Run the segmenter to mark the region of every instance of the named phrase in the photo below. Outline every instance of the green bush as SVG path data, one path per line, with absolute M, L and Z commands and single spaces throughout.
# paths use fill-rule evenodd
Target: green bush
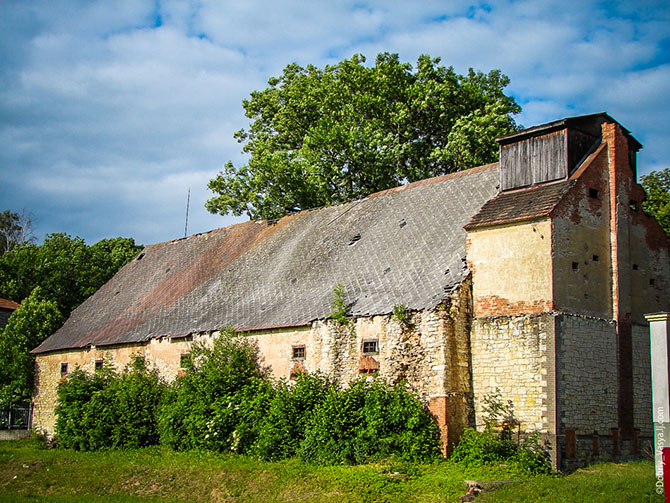
M 334 388 L 334 383 L 321 373 L 309 374 L 300 372 L 297 376 L 295 382 L 291 383 L 281 381 L 276 384 L 273 396 L 259 431 L 259 435 L 253 450 L 255 454 L 266 460 L 279 460 L 294 456 L 304 438 L 307 424 L 313 412 L 324 400 L 329 390 Z
M 149 371 L 142 357 L 135 357 L 122 373 L 118 374 L 108 367 L 91 374 L 76 368 L 59 386 L 58 393 L 56 436 L 61 446 L 82 450 L 93 450 L 105 448 L 133 448 L 153 445 L 158 442 L 158 433 L 156 427 L 156 409 L 165 389 L 165 385 L 155 369 Z
M 406 460 L 427 460 L 439 455 L 439 430 L 430 414 L 417 398 L 405 390 L 402 384 L 391 386 L 381 380 L 370 381 L 359 379 L 343 390 L 334 387 L 329 389 L 323 402 L 316 407 L 306 429 L 305 438 L 297 452 L 304 461 L 320 464 L 356 464 L 393 456 Z
M 57 404 L 54 411 L 57 417 L 55 428 L 55 435 L 60 446 L 80 450 L 88 450 L 90 446 L 89 432 L 85 423 L 88 409 L 94 394 L 104 389 L 111 377 L 110 373 L 107 369 L 93 374 L 89 374 L 80 369 L 75 369 L 67 378 L 59 384 L 57 394 Z
M 502 464 L 514 465 L 521 471 L 533 474 L 550 473 L 551 469 L 548 453 L 544 447 L 540 436 L 537 432 L 523 436 L 518 432 L 515 440 L 513 432 L 513 427 L 520 425 L 514 416 L 513 403 L 509 400 L 503 402 L 501 392 L 497 390 L 483 398 L 483 418 L 485 426 L 485 430 L 481 432 L 467 428 L 452 454 L 452 460 L 467 467 Z
M 212 345 L 194 344 L 186 373 L 167 386 L 160 380 L 156 371 L 147 369 L 142 359 L 136 359 L 120 375 L 106 368 L 91 375 L 76 369 L 59 387 L 56 432 L 62 446 L 85 450 L 108 448 L 140 447 L 160 443 L 177 450 L 230 451 L 255 455 L 268 460 L 279 460 L 297 456 L 306 461 L 321 464 L 352 464 L 393 457 L 403 461 L 429 460 L 439 455 L 439 429 L 423 404 L 401 384 L 392 386 L 380 379 L 371 380 L 359 379 L 343 390 L 323 374 L 299 374 L 294 382 L 272 382 L 260 362 L 258 349 L 247 337 L 225 328 Z
M 253 443 L 255 427 L 251 428 L 249 420 L 256 412 L 249 409 L 250 400 L 263 410 L 258 401 L 267 397 L 267 385 L 261 382 L 266 376 L 266 370 L 261 367 L 258 347 L 248 343 L 248 338 L 226 327 L 213 342 L 211 347 L 201 344 L 194 344 L 191 354 L 192 363 L 183 376 L 178 378 L 166 395 L 160 409 L 158 422 L 161 442 L 177 450 L 196 449 L 206 449 L 216 451 L 236 450 L 239 446 L 239 435 L 244 432 L 244 445 Z M 248 425 L 233 435 L 241 421 Z M 260 397 L 256 397 L 260 389 Z

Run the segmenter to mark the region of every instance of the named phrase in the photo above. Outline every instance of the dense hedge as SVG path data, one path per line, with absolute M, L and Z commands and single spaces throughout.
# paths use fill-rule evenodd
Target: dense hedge
M 61 446 L 82 450 L 93 450 L 105 448 L 134 448 L 156 444 L 158 440 L 158 432 L 156 426 L 156 414 L 166 387 L 165 383 L 160 379 L 155 369 L 148 369 L 143 359 L 138 357 L 119 374 L 108 368 L 89 374 L 79 369 L 75 370 L 58 387 L 58 401 L 55 411 L 57 415 L 55 432 Z
M 85 450 L 108 448 L 137 447 L 159 443 L 177 450 L 203 449 L 221 452 L 232 451 L 256 456 L 269 461 L 297 456 L 306 461 L 321 464 L 360 463 L 393 456 L 408 460 L 428 460 L 439 456 L 439 429 L 423 404 L 401 384 L 391 385 L 381 380 L 359 379 L 344 389 L 322 374 L 299 374 L 294 382 L 272 381 L 260 363 L 258 348 L 231 330 L 224 330 L 211 346 L 193 345 L 191 364 L 184 374 L 168 386 L 138 358 L 119 375 L 108 368 L 90 375 L 77 369 L 59 386 L 58 395 L 56 434 L 61 446 Z

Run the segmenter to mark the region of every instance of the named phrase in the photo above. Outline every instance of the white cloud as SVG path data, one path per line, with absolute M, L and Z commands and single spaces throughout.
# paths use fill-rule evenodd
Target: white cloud
M 205 185 L 227 160 L 244 160 L 232 133 L 247 124 L 240 102 L 254 89 L 260 89 L 289 62 L 322 66 L 362 52 L 372 62 L 378 51 L 398 52 L 402 59 L 414 62 L 424 52 L 463 72 L 469 67 L 486 71 L 497 67 L 512 78 L 509 90 L 525 108 L 518 121 L 528 126 L 575 114 L 608 111 L 645 144 L 640 163 L 642 172 L 667 166 L 670 104 L 668 100 L 670 7 L 664 2 L 600 3 L 549 0 L 471 2 L 353 2 L 286 2 L 150 1 L 96 2 L 63 0 L 45 3 L 17 1 L 0 4 L 0 199 L 11 209 L 27 208 L 38 216 L 40 232 L 64 231 L 86 237 L 88 241 L 116 235 L 130 235 L 145 243 L 175 238 L 182 234 L 186 191 L 191 186 L 191 231 L 202 232 L 233 220 L 207 214 L 202 206 L 209 195 Z

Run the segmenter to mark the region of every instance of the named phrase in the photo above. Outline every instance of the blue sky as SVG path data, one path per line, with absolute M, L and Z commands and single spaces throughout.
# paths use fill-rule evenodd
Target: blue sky
M 146 245 L 183 236 L 187 189 L 191 190 L 189 234 L 224 226 L 241 219 L 207 214 L 203 203 L 212 195 L 205 186 L 229 159 L 238 164 L 245 160 L 232 133 L 248 124 L 240 102 L 292 62 L 322 66 L 362 52 L 371 62 L 379 51 L 398 52 L 402 60 L 414 63 L 420 54 L 428 54 L 459 71 L 500 69 L 512 79 L 508 91 L 524 109 L 516 121 L 527 127 L 569 116 L 606 111 L 630 130 L 644 146 L 639 157 L 639 174 L 670 167 L 670 3 L 663 1 L 608 2 L 535 0 L 468 3 L 453 1 L 216 1 L 8 1 L 0 2 L 0 208 L 34 213 L 37 236 L 60 231 L 85 238 L 89 245 L 104 237 L 129 236 Z

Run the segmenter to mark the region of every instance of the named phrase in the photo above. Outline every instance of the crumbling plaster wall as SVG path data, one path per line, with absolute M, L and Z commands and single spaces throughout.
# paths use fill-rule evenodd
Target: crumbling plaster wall
M 467 264 L 473 275 L 474 317 L 485 317 L 511 315 L 522 313 L 531 314 L 551 311 L 552 304 L 551 225 L 549 219 L 481 228 L 470 231 L 467 237 Z
M 270 366 L 273 377 L 289 379 L 296 367 L 311 372 L 320 370 L 344 384 L 362 376 L 369 376 L 369 360 L 363 359 L 362 347 L 365 340 L 378 340 L 378 354 L 368 355 L 378 363 L 377 375 L 391 382 L 404 382 L 430 406 L 442 428 L 444 444 L 455 441 L 469 421 L 471 398 L 469 358 L 471 309 L 471 293 L 469 279 L 446 301 L 433 310 L 410 313 L 410 323 L 402 324 L 391 315 L 382 315 L 353 319 L 350 324 L 342 325 L 333 321 L 317 321 L 305 326 L 254 331 L 247 336 L 259 347 L 263 365 Z M 61 363 L 67 363 L 69 372 L 78 367 L 93 373 L 96 361 L 101 360 L 119 370 L 123 369 L 136 354 L 141 355 L 168 380 L 174 379 L 180 371 L 180 356 L 189 352 L 194 340 L 210 344 L 219 332 L 195 334 L 185 338 L 158 338 L 143 344 L 90 348 L 37 355 L 36 361 L 37 380 L 33 429 L 53 435 L 55 423 L 54 411 L 58 383 L 62 380 Z M 305 356 L 299 360 L 293 358 L 293 346 L 304 346 Z

